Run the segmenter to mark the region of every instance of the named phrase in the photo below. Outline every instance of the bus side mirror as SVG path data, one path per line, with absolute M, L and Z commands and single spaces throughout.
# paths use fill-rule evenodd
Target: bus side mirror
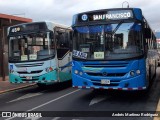
M 145 38 L 147 39 L 151 38 L 151 30 L 149 28 L 145 28 L 144 31 Z

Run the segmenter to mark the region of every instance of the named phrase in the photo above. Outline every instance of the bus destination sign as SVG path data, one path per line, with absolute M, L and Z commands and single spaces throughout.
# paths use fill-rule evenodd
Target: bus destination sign
M 108 10 L 110 11 L 105 11 L 95 12 L 91 13 L 91 12 L 83 14 L 80 14 L 78 17 L 78 21 L 81 22 L 97 21 L 102 21 L 111 20 L 128 19 L 133 18 L 133 14 L 132 10 Z
M 46 24 L 42 23 L 34 23 L 36 24 L 31 24 L 21 25 L 13 27 L 11 27 L 10 31 L 11 33 L 24 32 L 30 31 L 43 30 L 47 29 Z

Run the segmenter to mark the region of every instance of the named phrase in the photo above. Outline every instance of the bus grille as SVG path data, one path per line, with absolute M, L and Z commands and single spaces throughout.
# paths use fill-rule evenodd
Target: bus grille
M 95 67 L 102 68 L 107 67 L 111 68 L 120 67 L 127 67 L 129 63 L 127 62 L 120 63 L 122 62 L 118 63 L 97 63 L 99 64 L 93 63 L 83 63 L 84 67 Z
M 41 63 L 33 63 L 21 64 L 15 64 L 16 67 L 30 67 L 43 66 L 44 62 L 39 62 Z
M 29 73 L 33 74 L 37 74 L 42 72 L 44 70 L 36 70 L 38 71 L 33 71 L 29 72 L 25 71 L 17 71 L 17 73 L 22 74 L 31 74 Z
M 23 81 L 35 81 L 39 80 L 39 77 L 32 77 L 32 79 L 26 79 L 26 77 L 21 77 Z
M 102 73 L 96 73 L 92 72 L 94 73 L 88 72 L 86 72 L 87 75 L 94 76 L 99 76 L 112 77 L 121 77 L 125 75 L 127 73 L 108 73 L 105 75 Z

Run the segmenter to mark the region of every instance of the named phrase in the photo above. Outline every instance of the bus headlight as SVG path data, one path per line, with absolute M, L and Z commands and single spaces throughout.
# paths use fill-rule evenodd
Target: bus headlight
M 77 74 L 78 74 L 78 70 L 75 70 L 74 73 Z
M 130 71 L 130 75 L 133 76 L 135 75 L 135 72 L 134 71 Z
M 136 70 L 136 74 L 139 75 L 141 73 L 140 70 Z
M 54 70 L 52 69 L 54 68 L 50 67 L 45 69 L 47 71 L 45 72 L 50 72 Z
M 82 76 L 83 74 L 83 72 L 78 73 Z
M 14 73 L 14 72 L 13 68 L 11 71 L 10 69 L 10 73 Z

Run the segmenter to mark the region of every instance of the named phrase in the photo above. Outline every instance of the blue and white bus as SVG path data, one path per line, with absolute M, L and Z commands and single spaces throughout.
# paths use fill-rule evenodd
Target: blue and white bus
M 20 24 L 13 26 L 12 26 L 8 29 L 9 51 L 9 79 L 11 83 L 36 83 L 40 86 L 43 86 L 57 82 L 61 82 L 71 80 L 71 62 L 72 58 L 71 49 L 71 39 L 72 35 L 71 28 L 63 25 L 50 22 L 31 22 L 33 23 L 28 23 Z
M 142 14 L 141 9 L 137 8 L 117 8 L 115 9 L 108 9 L 98 10 L 80 13 L 73 16 L 72 27 L 73 31 L 73 47 L 72 75 L 73 87 L 78 88 L 108 89 L 123 90 L 144 90 L 148 88 L 153 78 L 156 73 L 157 62 L 156 55 L 156 38 L 154 34 L 146 20 Z

